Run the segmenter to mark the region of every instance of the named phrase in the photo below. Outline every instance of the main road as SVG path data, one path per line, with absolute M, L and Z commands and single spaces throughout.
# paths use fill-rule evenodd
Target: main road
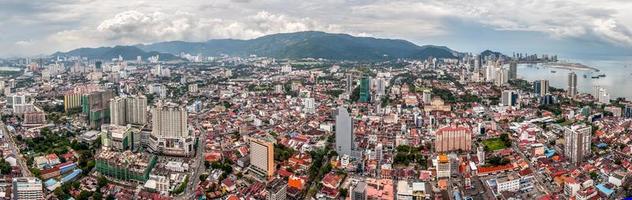
M 196 129 L 200 131 L 200 134 L 198 138 L 198 143 L 195 156 L 193 162 L 192 167 L 191 165 L 192 172 L 189 177 L 189 181 L 183 193 L 178 199 L 195 199 L 196 192 L 195 190 L 196 186 L 200 183 L 199 175 L 204 173 L 206 171 L 206 167 L 204 166 L 204 162 L 205 158 L 204 157 L 205 151 L 207 132 L 204 128 L 200 126 L 200 121 L 205 120 L 208 115 L 208 111 L 206 112 L 200 113 L 196 116 L 197 120 L 192 123 Z
M 12 132 L 10 132 L 4 123 L 0 121 L 0 123 L 1 129 L 5 136 L 8 136 L 8 142 L 12 151 L 12 152 L 15 156 L 22 173 L 22 176 L 28 177 L 32 176 L 31 172 L 28 167 L 26 163 L 25 159 L 19 149 L 18 146 L 15 141 L 15 138 Z

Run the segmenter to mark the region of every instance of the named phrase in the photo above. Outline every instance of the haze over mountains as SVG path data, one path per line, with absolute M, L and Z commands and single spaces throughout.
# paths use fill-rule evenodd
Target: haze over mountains
M 400 58 L 409 58 L 424 59 L 429 57 L 442 58 L 457 58 L 463 54 L 446 47 L 429 45 L 419 46 L 408 41 L 395 39 L 383 39 L 368 37 L 357 37 L 346 34 L 336 34 L 313 31 L 274 34 L 248 40 L 224 39 L 215 39 L 204 42 L 192 42 L 176 41 L 162 42 L 144 45 L 106 47 L 92 48 L 81 48 L 65 52 L 57 52 L 51 56 L 80 56 L 92 59 L 112 59 L 120 55 L 125 59 L 134 59 L 138 56 L 145 58 L 159 54 L 162 61 L 176 59 L 176 54 L 187 53 L 192 55 L 217 56 L 224 54 L 232 56 L 245 56 L 254 55 L 278 58 L 321 58 L 339 60 L 384 60 Z

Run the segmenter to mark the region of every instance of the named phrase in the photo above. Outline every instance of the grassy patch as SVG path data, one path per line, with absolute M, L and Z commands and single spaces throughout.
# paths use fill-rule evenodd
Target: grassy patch
M 482 143 L 486 146 L 485 147 L 491 151 L 499 150 L 502 149 L 507 148 L 504 141 L 500 138 L 491 138 L 493 139 L 488 139 L 483 141 Z

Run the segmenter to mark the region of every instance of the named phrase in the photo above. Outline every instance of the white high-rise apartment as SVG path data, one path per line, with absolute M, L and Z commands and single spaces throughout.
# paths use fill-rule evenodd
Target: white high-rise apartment
M 314 98 L 304 98 L 303 101 L 304 107 L 303 112 L 308 113 L 315 113 L 315 102 Z
M 187 111 L 185 107 L 170 103 L 165 103 L 159 102 L 157 106 L 152 109 L 152 130 L 150 138 L 149 146 L 152 151 L 169 155 L 184 156 L 190 156 L 193 152 L 193 146 L 194 140 L 188 129 L 187 119 L 188 117 Z
M 581 163 L 591 152 L 591 141 L 592 127 L 584 125 L 577 125 L 579 126 L 566 127 L 564 131 L 565 146 L 564 153 L 565 155 L 572 163 L 577 164 Z
M 110 101 L 110 123 L 123 126 L 129 124 L 144 124 L 147 122 L 146 118 L 147 97 L 140 95 L 139 96 L 135 96 L 117 97 Z
M 35 177 L 19 177 L 17 178 L 13 178 L 12 185 L 12 192 L 13 200 L 37 200 L 44 199 L 42 181 Z
M 577 94 L 577 75 L 573 72 L 572 72 L 568 74 L 568 91 L 567 91 L 569 96 L 571 97 L 575 97 Z
M 336 116 L 335 137 L 335 148 L 336 152 L 340 155 L 352 155 L 353 145 L 353 123 L 351 118 L 346 108 L 342 107 L 338 107 L 338 112 Z

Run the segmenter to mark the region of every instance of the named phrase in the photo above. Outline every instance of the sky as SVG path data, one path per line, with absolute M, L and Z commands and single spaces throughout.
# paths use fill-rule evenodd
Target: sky
M 632 1 L 628 0 L 409 0 L 176 0 L 147 0 L 143 1 L 127 0 L 48 0 L 44 1 L 0 0 L 0 57 L 30 56 L 45 55 L 58 51 L 66 51 L 77 48 L 122 45 L 178 40 L 187 41 L 202 41 L 227 38 L 250 39 L 269 34 L 312 30 L 382 38 L 404 39 L 419 45 L 444 45 L 458 51 L 475 53 L 488 49 L 499 51 L 510 55 L 514 52 L 525 53 L 552 54 L 569 57 L 632 56 Z

